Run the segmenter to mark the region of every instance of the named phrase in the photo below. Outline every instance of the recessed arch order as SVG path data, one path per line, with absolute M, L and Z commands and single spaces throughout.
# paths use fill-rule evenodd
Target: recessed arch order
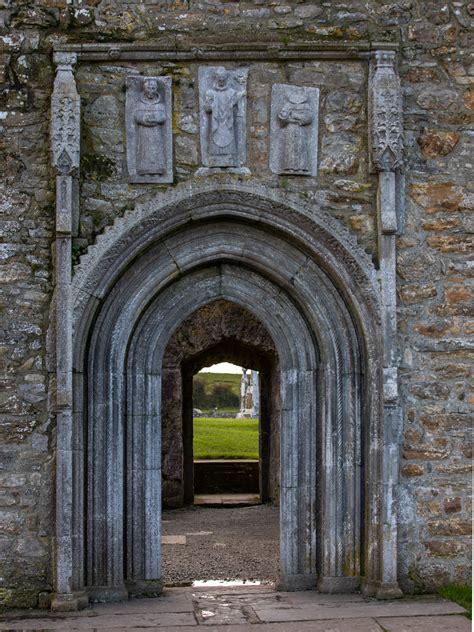
M 397 586 L 393 568 L 385 560 L 393 559 L 395 543 L 387 537 L 384 514 L 389 493 L 384 482 L 384 437 L 382 309 L 376 275 L 370 260 L 341 226 L 315 206 L 257 186 L 212 184 L 178 186 L 173 192 L 162 193 L 119 220 L 97 240 L 78 265 L 72 284 L 74 339 L 74 394 L 71 457 L 73 464 L 71 547 L 70 562 L 73 592 L 87 590 L 92 598 L 119 599 L 131 594 L 149 594 L 160 590 L 161 434 L 161 379 L 163 355 L 173 332 L 197 309 L 217 299 L 228 300 L 250 311 L 266 327 L 275 344 L 280 366 L 281 420 L 280 524 L 281 586 L 291 590 L 315 586 L 324 591 L 350 591 L 362 587 L 368 595 Z

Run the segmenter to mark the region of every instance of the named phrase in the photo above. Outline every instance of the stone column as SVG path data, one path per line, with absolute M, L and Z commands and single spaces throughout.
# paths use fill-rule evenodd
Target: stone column
M 57 428 L 56 461 L 56 516 L 54 584 L 55 592 L 52 602 L 52 609 L 60 611 L 75 610 L 87 604 L 81 583 L 83 573 L 74 568 L 74 549 L 81 534 L 75 532 L 73 512 L 73 462 L 74 458 L 72 401 L 73 397 L 72 370 L 71 240 L 77 221 L 76 203 L 77 183 L 80 155 L 80 98 L 77 92 L 73 71 L 77 58 L 77 54 L 59 52 L 53 57 L 57 67 L 51 104 L 51 125 L 52 163 L 56 173 L 56 229 L 55 252 L 55 301 L 56 395 L 55 407 Z
M 390 598 L 402 596 L 397 581 L 397 530 L 396 499 L 398 480 L 400 436 L 400 411 L 398 403 L 398 378 L 396 294 L 396 234 L 399 228 L 398 198 L 397 191 L 400 184 L 400 169 L 402 165 L 403 139 L 402 106 L 401 86 L 395 63 L 395 51 L 380 50 L 375 52 L 369 77 L 369 108 L 371 159 L 372 170 L 378 174 L 378 186 L 377 205 L 379 276 L 383 307 L 383 402 L 384 406 L 383 425 L 383 444 L 380 448 L 383 454 L 381 490 L 383 519 L 379 539 L 381 554 L 377 577 L 367 577 L 365 589 L 368 594 L 374 594 L 379 598 Z
M 255 418 L 259 417 L 260 411 L 260 403 L 259 398 L 260 400 L 259 381 L 259 374 L 257 370 L 252 370 L 252 406 L 251 417 Z

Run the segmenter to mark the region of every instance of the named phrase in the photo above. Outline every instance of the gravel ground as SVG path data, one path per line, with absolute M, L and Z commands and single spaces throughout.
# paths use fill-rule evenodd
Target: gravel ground
M 162 536 L 186 536 L 186 544 L 162 544 L 163 577 L 166 585 L 181 585 L 197 580 L 217 579 L 221 580 L 242 579 L 275 582 L 279 571 L 279 508 L 268 505 L 258 505 L 249 507 L 235 508 L 224 508 L 194 507 L 163 512 Z

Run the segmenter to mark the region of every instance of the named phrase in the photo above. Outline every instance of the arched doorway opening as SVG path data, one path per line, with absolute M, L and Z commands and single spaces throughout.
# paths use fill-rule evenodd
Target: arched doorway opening
M 279 502 L 279 435 L 280 413 L 279 370 L 277 353 L 271 337 L 261 322 L 247 309 L 229 301 L 220 299 L 201 307 L 185 320 L 172 336 L 164 353 L 163 366 L 163 420 L 162 424 L 163 492 L 163 503 L 166 508 L 192 504 L 194 499 L 193 412 L 193 397 L 192 393 L 193 377 L 204 365 L 225 361 L 243 365 L 254 366 L 261 374 L 261 394 L 259 438 L 260 442 L 259 493 L 262 501 Z
M 342 228 L 316 208 L 256 187 L 232 189 L 212 184 L 190 192 L 186 188 L 158 198 L 120 221 L 98 241 L 76 271 L 73 288 L 75 337 L 74 362 L 75 379 L 73 413 L 69 449 L 73 475 L 69 496 L 70 518 L 58 517 L 71 531 L 58 544 L 58 573 L 70 572 L 71 594 L 86 590 L 91 599 L 121 599 L 130 594 L 157 594 L 161 585 L 161 454 L 163 358 L 170 339 L 183 322 L 199 308 L 221 299 L 248 310 L 264 325 L 275 344 L 280 370 L 280 586 L 290 590 L 315 587 L 323 591 L 351 591 L 361 586 L 366 594 L 385 594 L 396 590 L 396 549 L 384 451 L 382 307 L 371 263 Z

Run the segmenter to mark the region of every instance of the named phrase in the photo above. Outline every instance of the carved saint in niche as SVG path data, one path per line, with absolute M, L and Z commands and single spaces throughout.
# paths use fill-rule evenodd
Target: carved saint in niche
M 239 105 L 246 92 L 238 91 L 228 85 L 228 73 L 224 67 L 219 67 L 215 73 L 214 86 L 205 93 L 204 108 L 210 119 L 209 126 L 208 152 L 209 156 L 209 167 L 233 167 L 238 166 L 237 140 L 236 127 L 238 123 L 237 119 L 241 114 L 239 110 Z
M 272 172 L 278 174 L 305 176 L 315 176 L 317 172 L 319 102 L 319 89 L 314 87 L 283 84 L 273 84 L 272 90 L 270 134 L 270 158 L 269 165 Z
M 137 183 L 167 183 L 173 181 L 172 138 L 171 77 L 143 77 L 135 75 L 127 77 L 126 116 L 127 150 L 127 163 L 130 182 Z
M 309 151 L 309 147 L 308 126 L 312 123 L 314 116 L 309 103 L 308 97 L 303 91 L 292 91 L 287 94 L 288 101 L 280 111 L 278 115 L 279 122 L 284 131 L 282 166 L 284 172 L 291 173 L 302 174 L 309 173 L 311 169 Z
M 155 78 L 146 78 L 143 82 L 142 94 L 138 102 L 134 117 L 137 128 L 136 153 L 136 165 L 137 173 L 141 175 L 161 175 L 166 171 L 165 161 L 165 151 L 163 133 L 163 127 L 166 120 L 165 108 L 161 101 L 159 92 L 158 83 Z

